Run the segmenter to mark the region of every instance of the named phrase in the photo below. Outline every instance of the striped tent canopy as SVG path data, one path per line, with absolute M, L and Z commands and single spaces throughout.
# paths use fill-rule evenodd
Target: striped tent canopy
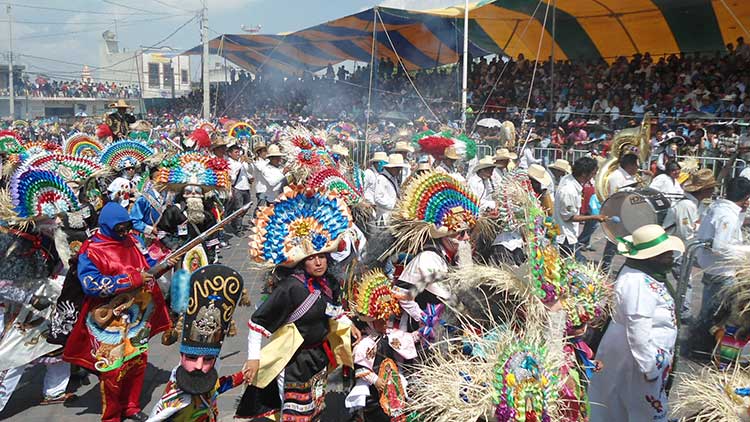
M 725 45 L 744 35 L 750 41 L 747 31 L 750 26 L 750 0 L 485 0 L 470 5 L 469 38 L 469 53 L 476 56 L 501 53 L 513 57 L 523 54 L 527 58 L 548 58 L 553 52 L 556 59 L 613 61 L 617 57 L 649 52 L 653 56 L 682 52 L 709 52 L 724 51 Z M 381 7 L 373 8 L 295 32 L 276 35 L 246 34 L 225 34 L 210 41 L 210 51 L 252 71 L 261 67 L 289 74 L 298 74 L 304 70 L 317 71 L 343 61 L 369 62 L 373 51 L 376 58 L 387 57 L 397 64 L 399 55 L 408 70 L 431 68 L 457 62 L 463 50 L 463 7 L 455 7 L 425 11 L 415 11 Z M 185 54 L 200 54 L 202 46 L 197 46 Z

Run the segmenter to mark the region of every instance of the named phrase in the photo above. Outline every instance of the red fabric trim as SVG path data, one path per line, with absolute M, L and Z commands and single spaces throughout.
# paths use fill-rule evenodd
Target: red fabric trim
M 249 319 L 248 324 L 249 329 L 259 333 L 265 337 L 270 337 L 271 333 L 263 327 L 259 325 L 255 324 L 251 321 Z

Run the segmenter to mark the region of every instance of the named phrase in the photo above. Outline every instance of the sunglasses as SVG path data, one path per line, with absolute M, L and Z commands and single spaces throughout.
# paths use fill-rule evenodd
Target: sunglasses
M 183 193 L 185 194 L 202 194 L 203 192 L 201 187 L 192 185 L 185 186 Z

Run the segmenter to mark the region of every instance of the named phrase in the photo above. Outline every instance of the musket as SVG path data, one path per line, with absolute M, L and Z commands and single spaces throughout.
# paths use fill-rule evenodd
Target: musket
M 232 213 L 188 242 L 166 256 L 162 261 L 150 268 L 147 272 L 155 278 L 159 277 L 168 271 L 170 267 L 169 261 L 174 258 L 180 257 L 202 242 L 211 235 L 221 229 L 227 224 L 237 218 L 242 216 L 249 211 L 254 204 L 250 202 Z

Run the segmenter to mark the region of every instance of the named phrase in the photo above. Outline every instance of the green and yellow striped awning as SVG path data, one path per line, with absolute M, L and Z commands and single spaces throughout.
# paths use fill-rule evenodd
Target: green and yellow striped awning
M 750 0 L 485 0 L 471 5 L 469 16 L 469 52 L 474 56 L 501 54 L 516 57 L 521 54 L 528 58 L 549 58 L 553 52 L 556 59 L 612 61 L 617 57 L 649 52 L 653 56 L 682 52 L 710 52 L 723 51 L 727 43 L 734 43 L 737 37 L 744 36 L 750 41 L 747 31 L 750 26 Z M 316 71 L 343 61 L 369 62 L 373 51 L 376 58 L 388 57 L 396 63 L 399 56 L 408 70 L 428 68 L 457 62 L 463 50 L 464 11 L 463 6 L 426 11 L 416 11 L 377 7 L 295 32 L 275 35 L 225 34 L 210 41 L 210 51 L 252 71 L 262 66 L 289 74 L 297 74 L 304 70 Z M 197 46 L 185 54 L 200 54 L 202 46 Z

